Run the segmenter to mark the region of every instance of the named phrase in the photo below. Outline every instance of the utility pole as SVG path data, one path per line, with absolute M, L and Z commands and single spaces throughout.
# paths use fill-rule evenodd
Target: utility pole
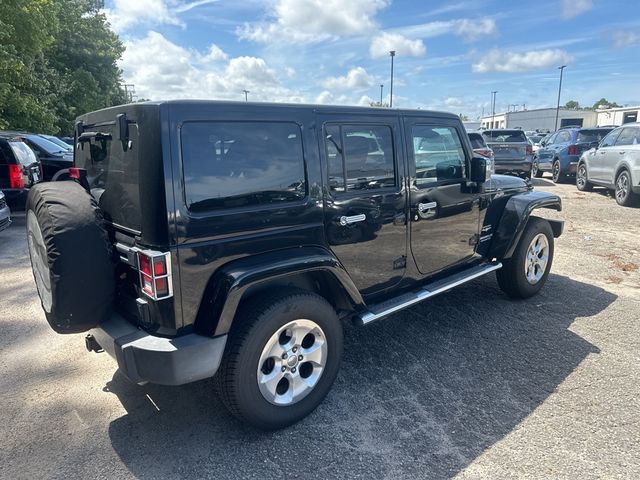
M 563 65 L 557 68 L 560 70 L 560 76 L 558 92 L 557 105 L 556 111 L 555 126 L 555 130 L 557 130 L 558 126 L 559 109 L 560 105 L 561 91 L 562 86 L 563 72 L 564 68 L 566 68 L 566 65 Z
M 245 96 L 245 102 L 249 101 L 248 100 L 248 93 L 250 93 L 250 91 L 249 91 L 245 89 L 244 88 L 243 92 Z
M 128 103 L 132 103 L 135 95 L 135 85 L 133 84 L 126 84 L 126 83 L 122 86 L 124 86 L 125 93 L 125 97 Z
M 380 84 L 380 105 L 382 108 L 383 104 L 383 89 L 384 85 L 382 84 Z
M 389 107 L 392 108 L 393 102 L 393 85 L 394 65 L 394 58 L 396 53 L 395 51 L 391 51 L 389 52 L 391 59 L 391 73 L 390 94 L 390 103 Z
M 497 91 L 492 91 L 492 121 L 491 123 L 492 127 L 490 128 L 495 128 L 495 104 Z

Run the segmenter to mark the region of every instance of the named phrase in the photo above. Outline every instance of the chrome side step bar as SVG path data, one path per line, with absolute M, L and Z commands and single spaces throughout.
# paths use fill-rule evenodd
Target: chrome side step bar
M 381 303 L 370 306 L 368 310 L 357 315 L 354 319 L 354 323 L 358 325 L 364 325 L 401 310 L 460 285 L 501 268 L 502 264 L 499 262 L 495 262 L 472 267 L 447 278 L 428 284 L 416 291 L 407 293 Z

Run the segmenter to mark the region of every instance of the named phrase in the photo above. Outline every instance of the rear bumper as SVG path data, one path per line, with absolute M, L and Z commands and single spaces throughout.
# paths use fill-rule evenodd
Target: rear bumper
M 532 164 L 530 160 L 525 161 L 519 160 L 510 160 L 498 159 L 494 159 L 495 165 L 495 172 L 501 174 L 505 173 L 509 173 L 526 174 L 531 172 Z
M 90 332 L 95 338 L 99 345 L 117 361 L 119 369 L 127 378 L 136 383 L 144 383 L 148 382 L 166 385 L 180 385 L 211 377 L 215 374 L 220 364 L 228 336 L 209 337 L 193 334 L 172 338 L 157 337 L 140 330 L 118 314 L 113 314 L 111 318 Z

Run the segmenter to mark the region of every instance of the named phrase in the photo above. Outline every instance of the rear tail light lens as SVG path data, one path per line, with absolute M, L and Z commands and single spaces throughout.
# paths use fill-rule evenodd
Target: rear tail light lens
M 570 145 L 568 148 L 568 154 L 571 155 L 577 155 L 581 152 L 579 152 L 579 147 L 576 145 Z
M 172 296 L 171 255 L 169 251 L 165 253 L 146 250 L 138 252 L 138 267 L 140 279 L 140 286 L 143 293 L 154 300 L 164 299 Z
M 73 179 L 80 180 L 80 170 L 79 168 L 71 167 L 73 168 L 69 168 L 69 177 Z
M 529 143 L 526 147 L 526 154 L 528 155 L 532 155 L 533 153 L 533 148 Z
M 22 169 L 22 165 L 15 165 L 13 164 L 8 166 L 9 168 L 9 178 L 10 188 L 17 189 L 21 189 L 25 187 Z

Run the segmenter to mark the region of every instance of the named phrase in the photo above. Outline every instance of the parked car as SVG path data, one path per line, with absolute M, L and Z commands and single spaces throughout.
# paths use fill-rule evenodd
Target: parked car
M 10 209 L 7 203 L 4 193 L 0 189 L 0 231 L 2 231 L 9 227 L 11 223 L 11 214 Z
M 73 180 L 44 183 L 31 190 L 27 204 L 28 243 L 37 288 L 47 320 L 56 332 L 67 333 L 87 331 L 86 348 L 110 353 L 131 381 L 178 385 L 213 376 L 223 402 L 234 415 L 262 429 L 285 427 L 309 414 L 327 394 L 338 372 L 343 345 L 342 321 L 365 325 L 485 274 L 497 272 L 498 284 L 509 297 L 529 298 L 544 286 L 554 256 L 554 238 L 562 234 L 563 222 L 530 216 L 535 208 L 561 209 L 560 197 L 535 190 L 522 179 L 490 174 L 485 158 L 474 156 L 460 116 L 437 112 L 349 107 L 177 101 L 114 107 L 81 116 L 77 121 L 75 165 L 69 172 Z
M 531 174 L 532 158 L 532 147 L 528 142 L 524 132 L 517 129 L 493 129 L 491 130 L 484 130 L 482 134 L 488 147 L 490 147 L 494 154 L 495 168 L 496 173 L 516 175 L 522 178 L 529 178 Z
M 74 143 L 74 139 L 75 138 L 66 136 L 64 137 L 59 138 L 64 142 L 73 147 Z
M 539 178 L 546 172 L 551 172 L 553 181 L 559 183 L 576 174 L 578 161 L 582 153 L 598 144 L 611 130 L 610 128 L 580 128 L 571 127 L 560 129 L 543 142 L 534 159 L 532 175 Z
M 59 146 L 63 150 L 68 152 L 72 152 L 73 148 L 73 146 L 59 138 L 55 136 L 46 134 L 39 134 L 41 137 Z
M 614 190 L 617 203 L 624 206 L 631 206 L 640 204 L 640 123 L 628 123 L 611 131 L 596 147 L 590 149 L 582 154 L 579 161 L 577 170 L 576 185 L 579 191 L 590 191 L 594 185 L 601 186 Z
M 535 158 L 535 155 L 540 148 L 540 145 L 543 140 L 547 135 L 548 134 L 544 134 L 534 133 L 535 134 L 527 135 L 527 139 L 530 144 L 532 148 L 532 152 Z
M 4 191 L 6 198 L 10 200 L 15 200 L 23 196 L 35 183 L 39 182 L 41 178 L 40 165 L 35 154 L 28 145 L 20 140 L 15 138 L 12 135 L 6 136 L 0 131 L 0 189 Z
M 50 181 L 58 171 L 72 167 L 73 163 L 73 152 L 36 134 L 24 133 L 15 133 L 15 138 L 22 140 L 35 152 L 40 162 L 42 169 L 42 176 L 44 181 Z
M 487 158 L 490 162 L 489 166 L 492 173 L 495 173 L 494 154 L 492 150 L 488 147 L 481 133 L 477 132 L 468 132 L 468 136 L 471 143 L 474 154 Z

